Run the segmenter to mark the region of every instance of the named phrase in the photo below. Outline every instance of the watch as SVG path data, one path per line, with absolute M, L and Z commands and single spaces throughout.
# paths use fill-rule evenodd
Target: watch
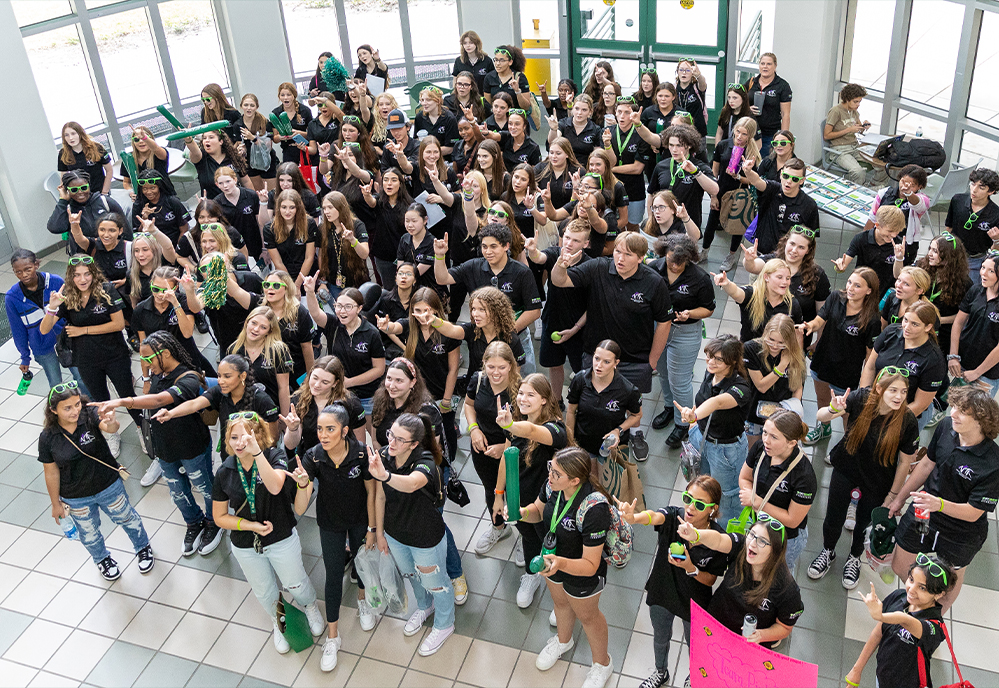
M 368 527 L 367 530 L 368 533 L 375 533 L 377 532 L 377 528 L 375 527 Z
M 694 571 L 691 572 L 687 572 L 687 575 L 691 577 L 695 577 L 701 572 L 695 567 Z

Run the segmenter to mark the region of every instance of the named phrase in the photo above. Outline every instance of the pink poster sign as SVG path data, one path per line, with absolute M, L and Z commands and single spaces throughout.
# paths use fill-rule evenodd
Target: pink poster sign
M 691 601 L 691 643 L 690 672 L 692 688 L 817 688 L 818 666 L 789 657 L 746 641 L 738 634 L 728 629 L 695 603 Z

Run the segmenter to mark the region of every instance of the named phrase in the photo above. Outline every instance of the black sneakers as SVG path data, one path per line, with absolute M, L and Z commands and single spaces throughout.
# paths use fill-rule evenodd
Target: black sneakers
M 153 568 L 154 564 L 153 551 L 149 544 L 137 553 L 138 561 L 138 568 L 141 574 L 148 574 Z
M 659 430 L 666 428 L 672 421 L 674 416 L 673 408 L 667 408 L 653 418 L 651 425 L 652 429 Z
M 221 529 L 213 522 L 205 521 L 200 543 L 198 550 L 199 554 L 203 556 L 207 556 L 217 548 L 221 542 L 223 533 Z
M 202 520 L 197 523 L 187 525 L 182 552 L 183 556 L 187 557 L 191 556 L 197 551 L 201 535 L 204 529 L 204 521 Z
M 631 433 L 629 445 L 631 449 L 631 454 L 634 459 L 639 462 L 643 462 L 647 460 L 649 455 L 649 446 L 644 437 L 643 431 L 636 430 Z
M 671 433 L 667 438 L 665 442 L 667 446 L 672 449 L 676 449 L 680 448 L 683 440 L 687 439 L 689 432 L 689 426 L 676 425 Z
M 96 564 L 102 576 L 105 580 L 112 581 L 116 580 L 120 577 L 121 573 L 115 560 L 109 555 L 101 561 Z

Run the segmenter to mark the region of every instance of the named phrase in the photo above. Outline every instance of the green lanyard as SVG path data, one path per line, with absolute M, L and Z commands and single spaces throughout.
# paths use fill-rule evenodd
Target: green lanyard
M 933 302 L 942 294 L 942 290 L 936 290 L 937 284 L 937 280 L 936 282 L 935 278 L 931 286 L 929 298 L 930 301 Z
M 552 518 L 550 522 L 550 527 L 549 531 L 552 535 L 555 533 L 558 523 L 564 518 L 570 507 L 574 498 L 579 490 L 579 486 L 576 489 L 567 501 L 561 512 L 556 515 L 562 495 L 561 491 L 556 500 L 556 504 L 552 514 Z
M 678 179 L 684 179 L 686 175 L 682 165 L 674 172 L 675 160 L 671 158 L 670 161 L 670 167 L 671 181 L 670 188 L 672 189 L 675 185 Z
M 624 140 L 623 144 L 620 135 L 621 131 L 619 125 L 616 129 L 616 136 L 618 148 L 618 154 L 622 156 L 624 155 L 625 148 L 630 140 L 631 137 L 634 133 L 636 127 L 632 126 Z
M 238 458 L 237 463 L 238 473 L 250 508 L 251 518 L 255 516 L 255 489 L 258 477 L 258 471 L 255 462 L 251 469 L 250 476 L 250 482 L 253 486 L 253 490 L 249 485 L 243 469 L 238 464 Z

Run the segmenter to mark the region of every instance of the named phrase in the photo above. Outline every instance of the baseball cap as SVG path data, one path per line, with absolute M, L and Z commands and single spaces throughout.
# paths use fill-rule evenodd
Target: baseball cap
M 388 114 L 386 129 L 391 130 L 405 127 L 408 121 L 404 112 L 399 109 L 394 109 Z

